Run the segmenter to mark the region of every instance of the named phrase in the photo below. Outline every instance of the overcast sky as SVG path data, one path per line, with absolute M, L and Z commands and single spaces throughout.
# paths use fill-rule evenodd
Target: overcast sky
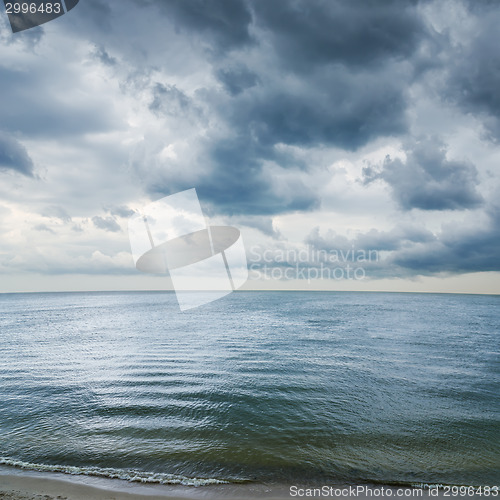
M 12 35 L 4 9 L 0 14 L 0 291 L 168 288 L 166 277 L 148 277 L 135 270 L 129 247 L 126 221 L 136 210 L 163 196 L 194 187 L 210 221 L 240 228 L 253 270 L 248 288 L 279 288 L 443 291 L 500 293 L 500 5 L 497 1 L 313 0 L 83 0 L 66 15 L 37 28 Z M 379 260 L 363 263 L 364 280 L 262 279 L 262 266 L 293 267 L 292 257 L 307 248 L 331 254 L 376 250 Z M 345 262 L 326 265 L 345 267 Z M 288 262 L 280 262 L 287 251 Z

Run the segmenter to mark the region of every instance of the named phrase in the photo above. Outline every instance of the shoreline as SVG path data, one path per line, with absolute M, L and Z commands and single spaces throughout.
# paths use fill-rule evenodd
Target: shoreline
M 194 486 L 150 484 L 139 484 L 119 479 L 98 478 L 86 476 L 74 476 L 61 473 L 15 470 L 2 466 L 0 470 L 0 500 L 168 500 L 250 500 L 254 499 L 279 500 L 295 498 L 358 498 L 362 499 L 385 498 L 422 498 L 445 497 L 441 488 L 432 496 L 429 490 L 415 487 L 398 487 L 393 485 L 367 484 L 361 486 L 369 490 L 358 494 L 317 494 L 312 494 L 313 489 L 320 490 L 323 486 L 254 483 Z M 330 485 L 324 487 L 347 491 L 350 486 L 344 484 Z M 405 490 L 406 494 L 402 495 L 396 490 Z M 301 494 L 296 490 L 302 487 Z M 472 498 L 478 495 L 465 495 Z M 352 489 L 358 486 L 350 485 Z
M 264 498 L 268 500 L 290 498 L 288 487 L 283 485 L 269 486 L 261 483 L 194 486 L 133 483 L 126 480 L 67 475 L 62 473 L 42 472 L 36 472 L 23 470 L 7 471 L 3 466 L 0 470 L 0 500 L 137 500 L 146 498 L 150 500 L 160 500 L 241 499 Z

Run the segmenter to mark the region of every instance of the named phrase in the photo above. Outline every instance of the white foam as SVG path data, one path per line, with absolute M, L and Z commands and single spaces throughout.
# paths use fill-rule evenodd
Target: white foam
M 74 475 L 82 475 L 107 478 L 112 479 L 119 479 L 132 482 L 171 485 L 200 486 L 222 484 L 228 484 L 229 481 L 212 478 L 192 478 L 173 474 L 148 472 L 131 469 L 121 469 L 109 468 L 69 466 L 40 464 L 9 459 L 9 458 L 0 457 L 0 465 L 4 465 L 16 467 L 29 470 L 44 472 L 55 472 Z

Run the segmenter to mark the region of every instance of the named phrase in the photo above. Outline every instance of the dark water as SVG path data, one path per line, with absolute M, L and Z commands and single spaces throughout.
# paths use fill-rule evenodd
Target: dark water
M 212 304 L 181 314 L 172 293 L 21 294 L 0 296 L 0 464 L 165 483 L 202 484 L 220 481 L 332 482 L 437 483 L 491 486 L 500 482 L 500 296 L 480 296 L 356 293 L 248 292 L 233 294 Z

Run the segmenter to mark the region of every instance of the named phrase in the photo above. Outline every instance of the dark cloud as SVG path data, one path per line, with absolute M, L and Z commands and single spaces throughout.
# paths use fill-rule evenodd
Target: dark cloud
M 87 22 L 92 28 L 87 27 L 87 30 L 91 29 L 95 33 L 96 28 L 101 31 L 111 33 L 113 32 L 113 27 L 112 22 L 114 18 L 113 16 L 112 5 L 114 3 L 106 0 L 86 0 L 79 3 L 77 16 Z M 122 8 L 126 1 L 120 1 L 119 4 Z
M 278 81 L 259 92 L 238 100 L 236 105 L 228 112 L 228 118 L 233 126 L 242 132 L 255 137 L 264 146 L 272 146 L 279 143 L 302 146 L 329 145 L 351 150 L 355 150 L 376 137 L 403 133 L 406 129 L 405 110 L 406 102 L 400 85 L 384 74 L 353 74 L 338 68 L 324 70 L 318 75 L 311 75 L 289 89 Z M 367 92 L 367 81 L 371 90 Z
M 219 70 L 216 75 L 234 97 L 241 94 L 243 89 L 252 89 L 221 108 L 223 116 L 240 134 L 255 138 L 265 147 L 280 143 L 303 146 L 328 145 L 354 150 L 378 136 L 403 134 L 406 130 L 407 87 L 412 75 L 397 63 L 404 60 L 411 64 L 411 58 L 423 41 L 433 36 L 414 7 L 415 2 L 401 1 L 301 1 L 292 2 L 251 1 L 256 26 L 261 28 L 262 58 L 270 62 L 261 67 L 257 64 Z
M 456 273 L 500 271 L 500 261 L 498 257 L 500 250 L 500 208 L 496 207 L 489 210 L 487 223 L 463 227 L 459 224 L 449 224 L 431 245 L 417 245 L 396 254 L 390 259 L 390 263 L 409 270 L 415 274 Z
M 352 150 L 383 134 L 398 134 L 406 129 L 404 113 L 405 102 L 399 90 L 389 81 L 372 81 L 372 93 L 362 92 L 363 79 L 352 79 L 345 75 L 337 78 L 331 86 L 312 85 L 296 92 L 271 88 L 263 89 L 259 95 L 240 98 L 234 105 L 223 104 L 218 110 L 220 118 L 234 131 L 223 138 L 206 139 L 199 162 L 205 166 L 206 174 L 198 177 L 196 186 L 201 196 L 225 213 L 272 214 L 300 210 L 309 210 L 319 206 L 318 193 L 306 186 L 298 177 L 292 181 L 293 173 L 313 167 L 278 146 L 281 144 L 306 147 L 327 145 L 343 147 Z M 186 187 L 177 183 L 169 168 L 163 179 L 157 176 L 149 180 L 148 189 L 151 193 L 169 194 L 173 189 Z M 287 182 L 274 178 L 269 169 L 270 164 L 290 172 Z
M 148 5 L 156 6 L 165 15 L 166 19 L 174 24 L 176 30 L 186 33 L 190 36 L 198 38 L 203 41 L 206 47 L 215 54 L 220 54 L 252 43 L 252 38 L 249 31 L 249 27 L 252 21 L 252 16 L 247 3 L 243 0 L 193 0 L 189 1 L 181 0 L 136 0 L 135 2 L 141 9 Z
M 216 74 L 219 81 L 223 84 L 225 88 L 231 95 L 235 96 L 241 93 L 245 90 L 253 87 L 257 85 L 259 81 L 259 77 L 245 66 L 240 64 L 235 67 L 223 68 L 218 70 Z
M 228 158 L 234 154 L 235 166 L 234 171 L 229 171 L 226 164 L 222 165 L 214 171 L 209 171 L 206 176 L 200 176 L 196 182 L 196 188 L 200 198 L 207 206 L 207 214 L 213 215 L 222 213 L 232 215 L 244 214 L 253 215 L 271 215 L 284 212 L 307 210 L 319 207 L 318 193 L 312 188 L 306 185 L 297 177 L 291 176 L 287 179 L 277 180 L 268 172 L 262 171 L 260 166 L 251 160 L 245 159 L 240 151 L 230 150 L 218 153 Z M 155 177 L 147 184 L 147 188 L 153 198 L 168 195 L 192 187 L 191 183 L 185 181 L 181 178 L 176 178 L 167 172 L 162 178 Z
M 186 94 L 181 91 L 174 85 L 165 85 L 160 83 L 156 83 L 153 88 L 153 100 L 149 106 L 150 110 L 157 114 L 165 114 L 171 116 L 183 116 L 187 114 L 192 105 L 190 98 Z
M 317 147 L 333 147 L 354 151 L 382 136 L 398 136 L 407 132 L 408 89 L 414 76 L 411 66 L 421 44 L 435 36 L 426 26 L 414 2 L 404 0 L 348 1 L 299 0 L 292 2 L 217 0 L 187 2 L 181 0 L 127 2 L 137 14 L 137 26 L 164 18 L 164 30 L 159 34 L 157 44 L 139 43 L 132 47 L 129 40 L 116 34 L 116 23 L 109 30 L 113 39 L 100 29 L 96 42 L 97 55 L 107 61 L 110 51 L 117 60 L 132 62 L 141 70 L 136 73 L 141 84 L 131 90 L 150 93 L 149 110 L 156 115 L 179 119 L 189 118 L 178 127 L 196 125 L 200 132 L 195 140 L 191 134 L 190 140 L 198 154 L 196 161 L 203 165 L 203 174 L 196 178 L 196 186 L 211 204 L 226 213 L 270 214 L 298 210 L 309 210 L 319 205 L 318 195 L 297 178 L 292 182 L 293 173 L 315 167 L 280 151 L 280 146 Z M 181 51 L 189 50 L 190 59 L 199 57 L 200 65 L 208 65 L 226 92 L 208 82 L 204 88 L 184 90 L 179 79 L 157 81 L 148 71 L 154 72 L 152 62 L 164 44 L 179 42 L 184 37 Z M 147 193 L 157 196 L 187 187 L 185 171 L 195 169 L 195 165 L 169 159 L 155 159 L 154 165 L 140 171 Z M 286 183 L 271 177 L 269 164 L 291 172 Z M 100 2 L 91 0 L 88 9 L 97 10 Z M 207 128 L 224 131 L 228 133 L 210 133 Z M 121 17 L 114 11 L 113 24 Z M 169 66 L 167 74 L 176 74 Z M 119 47 L 115 38 L 123 42 Z M 131 22 L 131 35 L 135 25 Z
M 98 216 L 93 216 L 92 221 L 96 227 L 110 232 L 120 232 L 121 230 L 119 225 L 113 217 L 105 217 L 105 218 Z
M 472 37 L 462 41 L 460 45 L 449 52 L 450 61 L 448 75 L 447 84 L 443 91 L 444 98 L 457 103 L 465 111 L 477 116 L 485 115 L 484 125 L 494 141 L 500 141 L 500 53 L 498 49 L 500 41 L 499 29 L 500 19 L 499 2 L 482 2 L 472 10 L 479 16 L 476 20 L 480 26 Z
M 226 213 L 269 214 L 300 210 L 309 210 L 319 206 L 318 193 L 304 185 L 298 175 L 292 180 L 293 174 L 313 168 L 303 159 L 299 159 L 282 145 L 305 147 L 333 146 L 350 150 L 355 150 L 381 135 L 398 135 L 406 131 L 406 101 L 404 92 L 396 78 L 385 73 L 372 74 L 361 72 L 354 74 L 341 68 L 326 68 L 289 86 L 280 79 L 279 73 L 268 76 L 265 84 L 254 85 L 243 92 L 233 92 L 230 98 L 207 94 L 207 99 L 220 122 L 231 131 L 223 137 L 210 135 L 203 139 L 199 161 L 206 170 L 206 175 L 199 176 L 197 183 L 200 195 Z M 152 109 L 176 112 L 188 108 L 188 104 L 175 90 L 157 86 Z M 178 185 L 170 167 L 163 181 L 157 175 L 148 186 L 149 192 L 167 194 Z M 272 166 L 290 172 L 286 182 L 276 178 L 270 172 Z M 367 93 L 367 81 L 371 83 Z
M 477 189 L 478 177 L 476 168 L 472 163 L 465 161 L 448 160 L 446 156 L 447 151 L 445 146 L 438 138 L 424 138 L 409 145 L 406 151 L 407 157 L 405 161 L 387 156 L 380 168 L 368 166 L 363 169 L 364 183 L 370 183 L 379 178 L 390 185 L 395 199 L 404 210 L 410 210 L 416 208 L 423 210 L 458 210 L 477 207 L 483 200 Z
M 375 76 L 365 75 L 357 77 L 341 71 L 327 71 L 324 75 L 302 82 L 293 89 L 279 86 L 279 81 L 263 87 L 259 86 L 233 98 L 230 103 L 223 102 L 218 109 L 219 116 L 233 132 L 226 137 L 209 141 L 205 147 L 206 155 L 203 161 L 209 160 L 210 175 L 201 177 L 197 186 L 200 193 L 226 213 L 268 214 L 299 210 L 309 210 L 319 206 L 318 193 L 305 186 L 299 178 L 284 185 L 269 173 L 269 164 L 274 165 L 291 173 L 313 168 L 279 146 L 283 144 L 304 147 L 333 146 L 354 150 L 381 135 L 399 134 L 406 130 L 405 103 L 401 90 L 383 75 Z M 366 78 L 371 78 L 371 91 L 366 93 Z
M 411 277 L 419 275 L 456 274 L 477 272 L 500 271 L 500 261 L 498 257 L 500 250 L 500 207 L 496 206 L 488 209 L 486 223 L 482 220 L 464 225 L 460 223 L 449 223 L 442 228 L 441 232 L 434 234 L 423 227 L 415 226 L 399 226 L 389 231 L 370 230 L 353 238 L 346 238 L 329 229 L 324 236 L 316 227 L 304 241 L 315 249 L 329 253 L 341 251 L 346 254 L 349 250 L 356 252 L 363 251 L 367 254 L 371 251 L 381 252 L 382 257 L 378 261 L 369 263 L 370 277 Z
M 33 162 L 26 149 L 17 139 L 6 133 L 0 131 L 0 170 L 11 170 L 16 171 L 24 175 L 32 177 L 34 168 Z
M 273 47 L 280 54 L 279 63 L 296 69 L 309 71 L 312 66 L 319 64 L 339 63 L 349 66 L 373 66 L 385 63 L 390 58 L 409 58 L 414 52 L 422 38 L 430 34 L 415 7 L 417 2 L 404 0 L 360 1 L 356 0 L 278 1 L 257 0 L 251 4 L 255 12 L 256 24 L 265 29 L 271 38 Z
M 201 178 L 197 188 L 200 195 L 215 206 L 220 211 L 231 214 L 254 214 L 267 215 L 290 211 L 310 210 L 319 206 L 318 193 L 304 184 L 298 176 L 300 164 L 289 154 L 265 147 L 245 135 L 217 141 L 210 146 L 209 153 L 212 163 L 211 175 Z M 290 174 L 288 177 L 279 178 L 263 166 L 263 157 L 274 163 L 276 169 L 278 165 L 285 165 Z
M 250 2 L 258 35 L 260 57 L 231 63 L 216 70 L 216 75 L 230 95 L 230 99 L 212 98 L 218 118 L 233 132 L 230 137 L 216 138 L 205 147 L 211 167 L 211 175 L 201 179 L 198 191 L 225 212 L 236 213 L 268 214 L 297 210 L 309 210 L 319 205 L 318 196 L 296 179 L 292 196 L 269 177 L 266 168 L 270 162 L 290 171 L 313 167 L 299 162 L 291 154 L 285 155 L 279 152 L 279 145 L 306 147 L 331 146 L 354 151 L 380 136 L 397 136 L 407 132 L 406 110 L 408 105 L 406 90 L 413 74 L 401 64 L 406 57 L 409 61 L 423 39 L 432 37 L 414 6 L 415 2 L 394 1 L 372 2 L 322 1 L 270 2 Z

